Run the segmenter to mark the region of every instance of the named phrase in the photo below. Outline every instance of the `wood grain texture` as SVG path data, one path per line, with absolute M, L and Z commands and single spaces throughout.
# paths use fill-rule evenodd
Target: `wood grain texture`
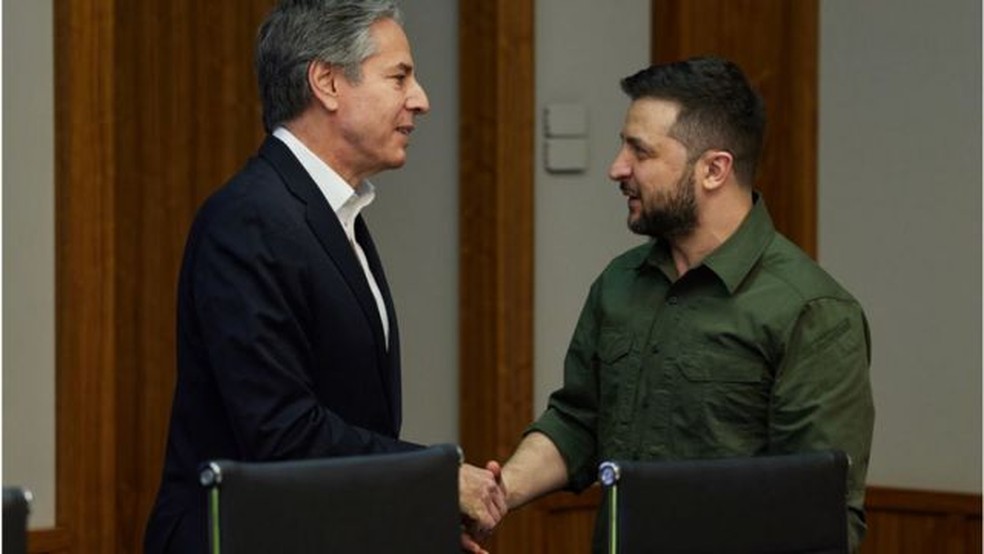
M 869 487 L 866 492 L 866 507 L 869 529 L 861 550 L 861 554 L 967 554 L 981 552 L 981 496 L 977 494 L 961 494 L 880 487 Z M 569 554 L 589 554 L 595 515 L 601 499 L 602 490 L 596 486 L 579 495 L 565 493 L 557 494 L 542 500 L 540 506 L 544 513 L 537 552 L 553 552 Z
M 29 554 L 64 554 L 70 552 L 71 545 L 73 544 L 72 537 L 68 531 L 63 528 L 56 528 L 32 530 L 28 532 L 28 537 L 27 550 Z
M 56 72 L 56 294 L 57 524 L 70 542 L 67 551 L 83 553 L 141 552 L 143 530 L 159 481 L 174 378 L 175 285 L 186 233 L 197 206 L 254 152 L 263 135 L 252 61 L 254 38 L 258 24 L 275 0 L 220 0 L 204 3 L 182 0 L 126 2 L 107 0 L 55 2 Z
M 542 522 L 541 541 L 536 552 L 555 554 L 563 554 L 590 553 L 597 512 L 602 499 L 603 490 L 599 485 L 595 485 L 577 495 L 565 492 L 555 494 L 542 500 L 539 506 L 543 513 Z
M 107 0 L 81 0 L 54 3 L 55 29 L 55 111 L 56 294 L 56 523 L 72 537 L 71 552 L 113 552 L 117 522 L 112 494 L 115 489 L 115 447 L 117 443 L 115 401 L 116 292 L 112 282 L 118 269 L 115 240 L 115 146 L 116 126 L 114 76 L 109 61 L 113 57 L 116 27 L 112 14 L 114 2 Z M 44 542 L 43 534 L 31 543 Z
M 738 63 L 765 100 L 768 120 L 762 158 L 759 165 L 756 186 L 763 194 L 777 228 L 812 256 L 816 258 L 816 226 L 818 51 L 818 0 L 652 0 L 652 58 L 654 62 L 667 62 L 693 56 L 713 54 L 730 59 Z
M 175 378 L 175 314 L 177 277 L 187 232 L 197 207 L 254 153 L 263 136 L 252 58 L 256 29 L 273 2 L 269 0 L 200 2 L 186 0 L 121 2 L 115 13 L 119 28 L 116 61 L 118 136 L 116 239 L 120 266 L 128 269 L 115 274 L 119 342 L 116 350 L 118 427 L 116 508 L 121 521 L 135 522 L 119 529 L 118 540 L 125 553 L 141 551 L 143 529 L 159 485 L 170 406 Z
M 502 460 L 509 456 L 532 417 L 533 169 L 534 94 L 533 89 L 533 0 L 492 0 L 480 2 L 461 1 L 459 26 L 460 239 L 460 438 L 467 460 L 480 465 L 490 459 Z M 530 510 L 509 519 L 497 532 L 490 547 L 495 551 L 516 553 L 529 552 L 537 512 Z
M 887 488 L 883 487 L 869 487 L 866 492 L 866 505 L 869 529 L 861 550 L 862 554 L 886 554 L 890 553 L 913 554 L 928 552 L 947 554 L 977 553 L 982 551 L 981 534 L 981 496 L 977 494 L 964 494 Z

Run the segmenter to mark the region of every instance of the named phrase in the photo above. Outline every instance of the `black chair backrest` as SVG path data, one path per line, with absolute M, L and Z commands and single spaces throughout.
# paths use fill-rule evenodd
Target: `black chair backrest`
M 27 526 L 29 511 L 29 493 L 22 488 L 4 486 L 3 490 L 2 549 L 3 553 L 22 554 L 27 553 Z
M 461 455 L 455 445 L 440 445 L 418 451 L 405 453 L 295 461 L 256 463 L 212 461 L 202 471 L 202 484 L 208 488 L 210 549 L 213 554 L 324 553 L 354 553 L 396 551 L 415 553 L 457 553 L 460 542 L 460 517 L 458 503 L 458 470 Z
M 604 462 L 599 467 L 599 477 L 606 489 L 607 519 L 600 528 L 607 530 L 606 551 L 612 554 L 660 552 L 687 553 L 847 553 L 846 478 L 848 460 L 843 452 L 821 452 L 778 456 L 659 462 Z

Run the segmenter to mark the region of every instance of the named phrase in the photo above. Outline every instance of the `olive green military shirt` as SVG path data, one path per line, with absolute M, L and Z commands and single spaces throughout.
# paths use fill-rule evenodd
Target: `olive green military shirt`
M 793 243 L 775 231 L 763 201 L 758 198 L 738 230 L 699 264 L 679 279 L 666 243 L 658 240 L 630 250 L 614 259 L 593 284 L 567 352 L 563 387 L 552 394 L 545 413 L 527 430 L 543 432 L 555 443 L 567 464 L 571 490 L 581 490 L 596 480 L 598 462 L 608 459 L 657 460 L 751 456 L 834 449 L 845 451 L 851 459 L 848 480 L 848 529 L 853 550 L 865 533 L 863 502 L 874 416 L 869 374 L 870 342 L 867 323 L 859 303 Z

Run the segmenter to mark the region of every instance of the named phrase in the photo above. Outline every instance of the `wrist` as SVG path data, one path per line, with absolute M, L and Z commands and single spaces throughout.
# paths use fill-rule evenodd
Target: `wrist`
M 517 508 L 525 503 L 527 494 L 522 485 L 519 475 L 520 472 L 516 471 L 516 467 L 507 463 L 503 468 L 501 478 L 504 489 L 506 493 L 506 503 L 509 510 Z

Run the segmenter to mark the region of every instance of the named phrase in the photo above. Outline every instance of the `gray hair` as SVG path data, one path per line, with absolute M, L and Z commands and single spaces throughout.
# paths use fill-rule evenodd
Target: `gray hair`
M 270 132 L 277 126 L 298 116 L 310 103 L 312 95 L 307 80 L 307 70 L 311 61 L 318 60 L 339 67 L 347 78 L 355 84 L 362 80 L 361 63 L 374 53 L 376 48 L 368 29 L 376 21 L 388 18 L 401 23 L 402 18 L 398 7 L 393 0 L 282 0 L 260 27 L 256 46 L 255 61 L 265 129 Z

